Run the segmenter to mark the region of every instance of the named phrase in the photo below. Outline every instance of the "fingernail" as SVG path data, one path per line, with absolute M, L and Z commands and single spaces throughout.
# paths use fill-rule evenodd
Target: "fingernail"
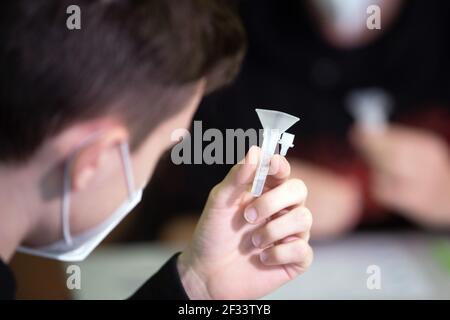
M 256 209 L 252 208 L 247 208 L 245 211 L 244 216 L 247 221 L 251 223 L 256 221 L 257 217 L 257 214 Z
M 252 241 L 253 245 L 257 248 L 259 248 L 262 242 L 262 239 L 260 235 L 256 234 L 252 236 Z
M 260 258 L 261 262 L 265 263 L 267 260 L 268 256 L 266 251 L 264 251 L 260 253 Z

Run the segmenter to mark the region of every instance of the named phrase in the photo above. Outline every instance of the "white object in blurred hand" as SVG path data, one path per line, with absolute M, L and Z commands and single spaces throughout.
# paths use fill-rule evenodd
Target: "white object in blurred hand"
M 263 134 L 263 141 L 261 155 L 256 174 L 253 183 L 251 193 L 257 197 L 261 195 L 264 187 L 265 182 L 270 166 L 270 161 L 275 152 L 278 143 L 282 145 L 281 154 L 286 155 L 288 148 L 293 146 L 294 135 L 284 132 L 301 119 L 294 116 L 281 112 L 272 110 L 260 109 L 256 109 L 256 111 L 264 129 Z
M 392 101 L 390 97 L 383 89 L 375 88 L 370 88 L 368 89 L 360 90 L 350 93 L 347 102 L 348 109 L 359 126 L 365 130 L 377 133 L 384 131 L 389 121 L 389 117 L 392 107 Z

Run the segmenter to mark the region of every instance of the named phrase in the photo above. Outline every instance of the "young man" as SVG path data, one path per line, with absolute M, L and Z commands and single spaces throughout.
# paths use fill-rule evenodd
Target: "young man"
M 13 298 L 15 282 L 6 264 L 17 249 L 31 254 L 67 261 L 77 261 L 85 258 L 140 200 L 140 190 L 146 185 L 161 154 L 171 145 L 170 136 L 175 129 L 188 127 L 192 116 L 203 94 L 225 83 L 235 74 L 243 50 L 244 36 L 238 21 L 229 11 L 211 0 L 112 0 L 108 1 L 18 0 L 4 5 L 1 11 L 0 94 L 0 258 L 0 297 Z M 180 255 L 176 255 L 135 294 L 132 298 L 189 298 L 193 299 L 256 298 L 267 294 L 306 270 L 312 261 L 312 251 L 308 243 L 312 215 L 303 205 L 306 195 L 305 185 L 299 180 L 289 179 L 290 167 L 283 157 L 273 157 L 265 194 L 255 200 L 248 191 L 255 172 L 259 149 L 252 148 L 243 162 L 232 169 L 225 179 L 212 190 L 194 238 Z M 81 8 L 81 29 L 69 30 L 66 25 L 67 8 L 74 3 Z

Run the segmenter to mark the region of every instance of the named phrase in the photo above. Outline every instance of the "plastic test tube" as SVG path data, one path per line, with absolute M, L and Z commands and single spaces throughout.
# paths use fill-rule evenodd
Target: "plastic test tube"
M 264 129 L 263 134 L 263 141 L 261 158 L 258 165 L 255 177 L 252 188 L 252 194 L 257 197 L 261 195 L 263 190 L 270 166 L 270 161 L 274 153 L 278 143 L 280 136 L 279 130 L 275 129 Z

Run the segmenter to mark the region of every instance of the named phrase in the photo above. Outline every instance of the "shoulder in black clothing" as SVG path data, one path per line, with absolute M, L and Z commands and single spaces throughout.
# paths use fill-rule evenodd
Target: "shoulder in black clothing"
M 177 268 L 177 260 L 179 253 L 171 258 L 167 263 L 140 288 L 137 291 L 134 295 L 130 297 L 130 300 L 190 300 L 187 295 L 181 282 Z
M 0 259 L 0 300 L 10 300 L 14 299 L 15 295 L 16 286 L 14 276 L 12 272 L 8 266 L 2 261 Z

